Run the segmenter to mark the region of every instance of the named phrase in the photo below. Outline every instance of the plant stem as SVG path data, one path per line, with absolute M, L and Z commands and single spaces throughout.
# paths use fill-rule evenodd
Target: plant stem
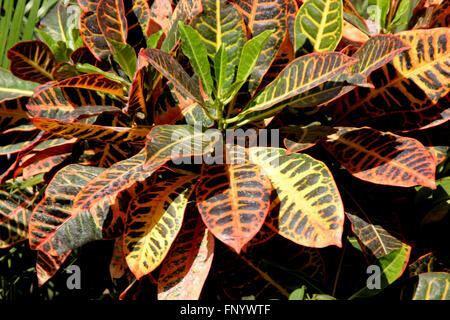
M 341 255 L 338 267 L 336 274 L 332 292 L 331 296 L 335 297 L 337 286 L 342 269 L 343 261 L 348 242 L 347 238 L 345 238 Z
M 218 128 L 219 130 L 223 130 L 224 128 L 223 108 L 223 105 L 219 98 L 217 101 L 217 108 L 216 106 L 217 114 Z

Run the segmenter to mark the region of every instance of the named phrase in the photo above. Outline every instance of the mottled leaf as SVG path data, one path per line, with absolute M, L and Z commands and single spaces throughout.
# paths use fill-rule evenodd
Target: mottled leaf
M 242 156 L 222 164 L 203 165 L 200 181 L 197 186 L 196 195 L 197 205 L 203 220 L 208 228 L 216 237 L 239 253 L 246 243 L 250 241 L 261 228 L 263 224 L 269 209 L 271 187 L 270 180 L 261 168 L 245 159 L 247 156 Z M 226 146 L 226 152 L 231 154 L 232 150 Z
M 305 154 L 294 154 L 286 155 L 285 149 L 273 148 L 254 147 L 250 149 L 250 160 L 258 165 L 267 173 L 280 200 L 278 233 L 283 236 L 301 245 L 320 248 L 330 245 L 341 246 L 341 239 L 343 227 L 344 213 L 341 197 L 331 174 L 327 167 L 321 162 Z
M 162 263 L 161 269 L 158 279 L 158 300 L 199 300 L 203 285 L 208 275 L 214 255 L 214 237 L 211 232 L 207 229 L 198 213 L 187 210 L 183 225 L 166 258 Z
M 272 30 L 274 31 L 269 38 L 258 59 L 255 67 L 249 80 L 249 90 L 252 94 L 256 90 L 276 55 L 281 44 L 287 33 L 286 18 L 287 5 L 285 0 L 277 0 L 269 2 L 258 0 L 247 1 L 236 0 L 234 2 L 243 16 L 251 35 L 252 39 L 266 30 Z
M 351 174 L 360 179 L 374 183 L 388 185 L 408 187 L 417 185 L 421 185 L 436 189 L 435 180 L 435 165 L 434 158 L 420 142 L 414 139 L 400 136 L 390 133 L 365 127 L 363 128 L 341 128 L 336 134 L 330 135 L 326 141 L 321 141 L 324 146 Z
M 197 177 L 196 175 L 171 178 L 159 183 L 137 195 L 132 201 L 129 208 L 127 226 L 124 238 L 124 250 L 126 257 L 127 264 L 137 279 L 141 278 L 152 271 L 159 266 L 167 254 L 181 227 L 185 210 L 189 196 L 193 190 L 194 185 L 194 181 Z
M 450 274 L 443 272 L 430 272 L 428 273 L 423 273 L 419 275 L 419 281 L 416 289 L 414 295 L 413 300 L 450 300 L 450 291 L 448 290 L 450 286 Z
M 299 32 L 308 39 L 313 47 L 315 52 L 334 51 L 342 38 L 343 12 L 343 0 L 310 0 L 302 5 L 296 16 L 295 25 L 295 36 Z M 296 42 L 300 40 L 295 39 Z

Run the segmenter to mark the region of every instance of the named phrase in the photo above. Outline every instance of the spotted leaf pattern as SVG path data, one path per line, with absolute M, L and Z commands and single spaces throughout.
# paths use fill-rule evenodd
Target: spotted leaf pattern
M 183 225 L 166 258 L 162 263 L 161 270 L 158 279 L 158 300 L 199 300 L 203 285 L 208 275 L 214 255 L 214 237 L 211 232 L 207 229 L 197 212 L 189 212 L 189 208 L 185 215 L 185 219 Z M 188 213 L 196 213 L 190 215 Z
M 126 107 L 122 110 L 126 113 L 132 115 L 136 115 L 138 112 L 145 116 L 147 113 L 145 91 L 145 87 L 144 83 L 146 70 L 149 65 L 148 61 L 139 55 L 137 63 L 137 70 L 129 90 L 130 91 Z
M 286 155 L 285 149 L 275 148 L 253 147 L 249 149 L 250 155 L 250 161 L 260 166 L 267 173 L 280 200 L 278 233 L 290 240 L 301 245 L 320 248 L 331 245 L 341 246 L 341 240 L 344 218 L 344 211 L 340 195 L 332 176 L 327 167 L 321 162 L 305 154 L 294 154 Z
M 250 241 L 261 228 L 263 224 L 269 209 L 271 187 L 270 180 L 258 166 L 251 163 L 242 156 L 225 164 L 203 165 L 201 176 L 196 193 L 197 206 L 206 225 L 215 237 L 234 249 L 238 254 L 246 243 Z M 230 152 L 228 146 L 225 152 Z
M 195 156 L 194 161 L 195 164 L 202 163 L 201 156 L 209 153 L 214 150 L 220 141 L 218 130 L 212 129 L 207 135 L 197 128 L 187 125 L 161 125 L 153 128 L 147 137 L 148 140 L 145 147 L 146 155 L 144 170 L 153 170 L 153 168 L 159 167 L 171 159 L 174 164 L 190 163 L 190 157 Z
M 26 105 L 27 110 L 32 117 L 46 118 L 64 121 L 71 121 L 78 120 L 84 123 L 92 123 L 95 118 L 87 116 L 109 111 L 112 112 L 117 111 L 117 108 L 110 108 L 115 106 L 122 107 L 121 102 L 104 95 L 97 94 L 95 90 L 71 87 L 64 87 L 62 88 L 54 87 L 54 83 L 49 83 L 37 89 Z M 88 119 L 80 120 L 81 116 Z
M 28 227 L 31 214 L 31 209 L 27 206 L 33 197 L 32 193 L 26 191 L 25 197 L 26 201 L 23 201 L 22 195 L 8 192 L 1 190 L 0 193 L 0 248 L 6 248 L 19 242 L 28 239 Z
M 202 0 L 180 0 L 177 5 L 172 14 L 169 22 L 169 26 L 168 30 L 166 34 L 166 38 L 163 43 L 161 47 L 162 51 L 171 52 L 175 48 L 180 38 L 180 34 L 178 28 L 178 22 L 181 21 L 185 24 L 190 24 L 193 18 L 203 10 Z
M 102 168 L 90 167 L 74 164 L 65 167 L 56 174 L 50 182 L 45 192 L 44 197 L 34 208 L 30 220 L 29 231 L 30 247 L 35 250 L 40 250 L 50 255 L 56 256 L 61 255 L 71 250 L 81 246 L 91 241 L 102 239 L 102 226 L 107 216 L 111 214 L 110 206 L 105 202 L 91 206 L 91 210 L 85 210 L 81 212 L 76 212 L 72 210 L 72 205 L 75 197 L 80 190 L 90 181 L 96 178 L 99 174 L 105 170 Z
M 300 94 L 290 106 L 295 108 L 317 106 L 330 102 L 337 99 L 347 93 L 356 88 L 356 83 L 349 83 L 355 75 L 360 76 L 363 81 L 375 70 L 392 60 L 396 55 L 405 50 L 409 49 L 409 46 L 407 45 L 397 37 L 392 35 L 378 35 L 372 37 L 363 44 L 351 57 L 359 60 L 350 66 L 343 72 L 314 88 Z
M 217 1 L 215 0 L 205 0 L 202 2 L 203 8 L 203 12 L 194 18 L 191 25 L 198 32 L 204 43 L 209 56 L 213 59 L 216 53 L 223 43 L 228 59 L 228 63 L 225 69 L 225 82 L 222 87 L 226 88 L 230 86 L 234 79 L 236 66 L 239 64 L 239 60 L 243 45 L 245 44 L 247 38 L 245 26 L 244 22 L 241 17 L 239 12 L 233 4 L 229 4 L 224 0 Z
M 5 99 L 0 102 L 0 127 L 3 130 L 10 129 L 10 128 L 29 123 L 27 112 L 26 105 L 30 97 L 17 97 L 19 98 Z
M 287 15 L 287 5 L 285 0 L 264 1 L 258 0 L 244 1 L 236 0 L 234 1 L 242 15 L 247 26 L 253 38 L 260 34 L 266 30 L 274 30 L 264 47 L 257 61 L 253 71 L 249 79 L 249 90 L 252 94 L 257 89 L 262 79 L 268 70 L 278 51 L 287 33 L 286 17 Z
M 85 44 L 91 52 L 96 59 L 100 60 L 108 58 L 111 54 L 111 52 L 107 42 L 103 35 L 98 22 L 97 15 L 95 12 L 86 11 L 81 14 L 79 23 L 80 31 L 82 37 Z
M 85 74 L 67 79 L 57 82 L 49 88 L 54 87 L 64 88 L 67 87 L 71 88 L 72 87 L 86 89 L 94 90 L 100 92 L 111 94 L 119 97 L 123 97 L 123 84 L 105 77 L 105 76 L 98 74 L 93 73 L 89 74 Z
M 97 8 L 99 1 L 100 0 L 77 0 L 78 3 L 80 7 L 83 11 L 95 11 Z
M 161 26 L 162 30 L 164 30 L 164 33 L 167 33 L 169 29 L 171 21 L 172 13 L 172 6 L 170 1 L 162 0 L 154 0 L 152 4 L 151 5 L 150 15 L 153 20 Z
M 88 210 L 93 206 L 105 199 L 108 199 L 109 203 L 114 203 L 118 193 L 128 188 L 137 182 L 142 181 L 151 176 L 155 170 L 143 170 L 143 167 L 145 159 L 145 149 L 142 149 L 139 153 L 134 156 L 116 163 L 110 167 L 93 179 L 82 188 L 73 201 L 73 212 Z
M 400 136 L 387 132 L 383 132 L 367 127 L 361 128 L 342 128 L 335 134 L 328 136 L 327 140 L 322 142 L 325 148 L 354 176 L 360 179 L 374 183 L 387 185 L 408 187 L 412 186 L 421 185 L 431 188 L 436 188 L 435 181 L 435 163 L 434 158 L 424 146 L 420 142 L 415 139 Z
M 450 28 L 437 28 L 435 29 L 406 31 L 398 33 L 397 36 L 410 46 L 410 50 L 404 51 L 395 58 L 392 63 L 401 76 L 412 80 L 425 92 L 432 102 L 436 102 L 442 97 L 450 92 L 450 88 L 448 85 L 450 77 L 450 50 L 447 49 L 447 44 L 450 38 Z
M 195 185 L 194 181 L 197 177 L 195 174 L 190 176 L 182 176 L 171 178 L 159 183 L 137 195 L 130 204 L 128 214 L 128 220 L 124 238 L 124 250 L 128 266 L 138 280 L 157 268 L 166 256 L 181 227 L 188 199 Z
M 294 60 L 286 66 L 276 79 L 271 82 L 268 86 L 251 100 L 238 116 L 239 121 L 237 124 L 242 125 L 251 121 L 260 120 L 272 116 L 289 104 L 294 104 L 297 98 L 302 93 L 315 87 L 339 74 L 352 64 L 357 62 L 358 60 L 336 52 L 331 53 L 314 53 L 303 56 Z
M 393 234 L 393 232 L 382 225 L 375 222 L 363 211 L 359 211 L 358 213 L 345 212 L 352 225 L 352 230 L 364 247 L 363 252 L 367 252 L 367 255 L 373 257 L 378 258 L 393 251 L 404 247 L 406 251 L 405 252 L 408 261 L 411 250 L 411 247 L 403 241 L 400 237 Z
M 25 180 L 39 174 L 48 172 L 60 164 L 71 156 L 70 152 L 56 155 L 50 155 L 43 159 L 30 164 L 23 168 L 22 176 Z
M 396 34 L 410 49 L 402 52 L 393 59 L 391 63 L 372 73 L 368 81 L 374 85 L 375 89 L 363 88 L 358 88 L 340 99 L 330 106 L 329 113 L 338 125 L 350 125 L 356 121 L 360 124 L 384 130 L 388 130 L 394 127 L 398 130 L 407 130 L 430 127 L 447 121 L 450 115 L 449 110 L 448 83 L 450 56 L 448 46 L 449 28 L 437 28 L 436 29 L 407 31 Z

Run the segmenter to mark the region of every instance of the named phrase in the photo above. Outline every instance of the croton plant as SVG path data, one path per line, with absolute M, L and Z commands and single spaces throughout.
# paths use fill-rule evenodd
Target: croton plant
M 211 293 L 220 298 L 267 298 L 316 299 L 349 298 L 335 293 L 339 277 L 347 277 L 345 263 L 351 254 L 361 276 L 349 287 L 352 299 L 376 295 L 387 287 L 412 283 L 412 292 L 402 291 L 403 299 L 450 299 L 450 276 L 445 242 L 436 248 L 414 237 L 415 232 L 430 223 L 446 222 L 450 198 L 448 144 L 450 53 L 449 2 L 436 0 L 270 0 L 82 0 L 59 2 L 40 21 L 33 39 L 15 44 L 7 51 L 9 69 L 0 69 L 1 176 L 0 203 L 0 246 L 5 249 L 25 240 L 36 254 L 36 274 L 41 287 L 88 242 L 101 240 L 111 243 L 110 250 L 97 253 L 109 257 L 110 278 L 123 283 L 119 299 L 136 298 L 145 286 L 160 299 L 199 299 Z M 366 285 L 367 265 L 378 265 L 381 282 L 374 288 Z M 427 208 L 411 217 L 399 214 L 402 208 Z

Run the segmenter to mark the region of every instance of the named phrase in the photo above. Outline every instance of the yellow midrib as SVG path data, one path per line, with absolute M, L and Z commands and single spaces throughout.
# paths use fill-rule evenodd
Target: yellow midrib
M 321 40 L 325 27 L 328 14 L 330 5 L 330 1 L 326 0 L 325 1 L 325 5 L 323 13 L 321 19 L 321 23 L 320 23 L 318 32 L 317 36 L 317 40 L 314 44 L 314 51 L 318 52 L 320 49 Z
M 221 0 L 216 0 L 216 25 L 217 29 L 216 36 L 216 52 L 218 51 L 222 43 L 221 39 L 222 35 L 221 24 L 220 14 L 221 4 Z
M 46 76 L 47 78 L 52 79 L 53 79 L 51 74 L 49 73 L 43 68 L 33 60 L 32 60 L 20 53 L 16 52 L 14 54 L 18 56 L 18 57 L 22 59 L 37 70 L 42 74 Z M 38 54 L 39 54 L 39 52 L 35 53 Z
M 4 87 L 0 88 L 0 92 L 16 93 L 23 94 L 28 95 L 26 96 L 31 96 L 33 93 L 33 91 L 25 90 L 10 88 L 2 88 Z

